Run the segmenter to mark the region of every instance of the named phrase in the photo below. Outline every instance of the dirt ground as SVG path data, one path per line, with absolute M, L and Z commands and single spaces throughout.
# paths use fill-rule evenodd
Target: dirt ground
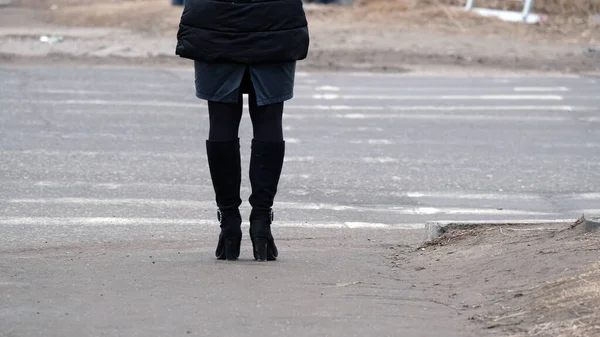
M 544 23 L 536 25 L 514 24 L 483 17 L 433 1 L 383 0 L 364 0 L 353 7 L 305 5 L 311 34 L 311 47 L 308 59 L 302 62 L 303 67 L 314 69 L 337 69 L 344 68 L 398 71 L 406 70 L 413 66 L 442 65 L 475 68 L 492 68 L 512 70 L 531 70 L 569 72 L 589 72 L 600 71 L 600 24 L 595 17 L 587 15 L 545 15 Z M 180 62 L 174 55 L 174 41 L 182 8 L 170 5 L 169 0 L 13 0 L 12 7 L 28 9 L 35 13 L 32 17 L 40 23 L 60 27 L 103 27 L 131 32 L 92 41 L 89 37 L 85 42 L 69 48 L 54 47 L 48 54 L 63 55 L 66 59 L 91 54 L 75 48 L 94 49 L 93 44 L 113 51 L 109 56 L 134 58 L 146 63 L 152 63 L 148 54 L 165 62 Z M 11 50 L 23 50 L 22 54 L 28 54 L 31 49 L 40 49 L 38 40 L 30 41 L 25 37 L 20 37 L 19 44 Z M 14 44 L 17 37 L 13 31 L 10 35 Z M 21 47 L 28 42 L 33 45 Z M 140 47 L 148 44 L 146 50 Z
M 600 236 L 600 232 L 586 232 L 582 226 L 565 224 L 560 226 L 481 226 L 468 229 L 453 228 L 434 243 L 419 248 L 397 247 L 390 255 L 391 265 L 415 288 L 422 288 L 439 295 L 442 303 L 455 309 L 467 320 L 479 325 L 482 329 L 506 336 L 591 337 L 600 335 Z M 412 270 L 410 274 L 405 273 L 407 269 Z

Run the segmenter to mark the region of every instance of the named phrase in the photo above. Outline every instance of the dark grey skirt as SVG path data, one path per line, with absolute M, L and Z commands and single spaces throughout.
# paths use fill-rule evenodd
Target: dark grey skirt
M 237 103 L 242 93 L 250 93 L 252 88 L 256 94 L 257 102 L 259 106 L 282 102 L 292 98 L 294 85 L 296 62 L 290 62 L 275 64 L 249 65 L 230 63 L 209 63 L 195 60 L 195 76 L 196 96 L 204 100 L 228 103 Z

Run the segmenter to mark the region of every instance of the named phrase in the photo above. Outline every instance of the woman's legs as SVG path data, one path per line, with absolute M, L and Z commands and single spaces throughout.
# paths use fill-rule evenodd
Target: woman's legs
M 229 141 L 238 139 L 238 135 L 239 127 L 242 116 L 243 103 L 240 96 L 238 103 L 225 103 L 210 101 L 208 102 L 209 118 L 209 140 L 220 141 Z
M 250 216 L 250 234 L 254 249 L 254 255 L 257 260 L 263 261 L 276 259 L 278 252 L 272 235 L 270 226 L 273 219 L 272 207 L 282 169 L 285 150 L 282 121 L 283 111 L 283 102 L 264 106 L 257 106 L 255 92 L 250 92 L 250 115 L 253 126 L 253 136 L 250 163 L 250 178 L 252 193 L 249 199 L 252 209 Z M 219 210 L 219 218 L 221 229 L 216 255 L 220 259 L 234 260 L 238 258 L 241 239 L 241 217 L 239 212 L 241 175 L 240 150 L 238 133 L 243 109 L 243 101 L 241 96 L 236 104 L 223 103 L 208 101 L 210 126 L 209 136 L 206 142 L 208 159 L 211 177 Z
M 240 148 L 238 134 L 243 105 L 241 99 L 235 104 L 212 102 L 208 102 L 210 123 L 209 138 L 206 142 L 207 154 L 211 178 L 215 193 L 216 204 L 219 210 L 218 214 L 221 230 L 216 255 L 218 259 L 236 260 L 239 256 L 242 234 L 240 226 L 242 221 L 239 209 L 241 202 L 240 194 L 241 176 Z
M 252 142 L 252 148 L 250 162 L 250 179 L 252 191 L 249 201 L 252 207 L 250 218 L 250 234 L 253 245 L 255 259 L 263 261 L 276 259 L 278 253 L 270 228 L 273 219 L 272 206 L 276 193 L 282 169 L 285 152 L 285 144 L 283 138 L 282 116 L 283 112 L 283 103 L 279 103 L 257 107 L 255 95 L 251 92 L 249 104 L 254 136 Z
M 261 106 L 257 106 L 255 96 L 252 92 L 249 96 L 249 107 L 253 128 L 253 139 L 266 142 L 280 142 L 284 140 L 283 135 L 283 121 L 282 123 L 284 103 L 283 102 Z

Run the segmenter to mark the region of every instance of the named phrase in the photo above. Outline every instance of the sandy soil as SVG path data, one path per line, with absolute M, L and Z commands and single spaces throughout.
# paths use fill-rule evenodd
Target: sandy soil
M 391 70 L 406 70 L 413 66 L 440 65 L 480 68 L 521 69 L 568 72 L 600 71 L 600 26 L 582 16 L 550 17 L 542 25 L 527 25 L 507 23 L 482 17 L 445 6 L 409 6 L 399 0 L 351 7 L 306 5 L 311 34 L 311 48 L 309 58 L 301 63 L 305 67 L 316 69 L 332 69 L 349 68 Z M 167 62 L 180 62 L 174 55 L 174 41 L 181 10 L 164 0 L 14 0 L 13 7 L 24 8 L 35 12 L 34 18 L 41 24 L 63 27 L 103 27 L 122 30 L 116 38 L 108 34 L 104 39 L 98 37 L 93 42 L 91 38 L 72 47 L 64 46 L 69 43 L 66 39 L 62 46 L 54 46 L 47 54 L 70 56 L 99 56 L 89 52 L 90 44 L 102 45 L 98 49 L 110 46 L 111 54 L 101 56 L 137 58 L 146 63 L 149 57 L 170 58 Z M 30 55 L 29 49 L 39 48 L 39 42 L 20 38 L 21 45 L 11 48 Z M 10 42 L 14 44 L 15 35 L 12 31 Z M 7 54 L 4 49 L 0 53 Z
M 478 325 L 483 329 L 494 331 L 503 336 L 587 336 L 600 336 L 600 245 L 600 232 L 586 232 L 581 226 L 565 225 L 561 226 L 488 226 L 451 230 L 436 242 L 417 249 L 404 247 L 394 249 L 390 256 L 390 262 L 402 279 L 414 288 L 423 288 L 438 295 L 442 303 L 455 309 L 467 320 Z

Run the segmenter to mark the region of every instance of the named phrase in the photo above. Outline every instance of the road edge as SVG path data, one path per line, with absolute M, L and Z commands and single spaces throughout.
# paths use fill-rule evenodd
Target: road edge
M 523 226 L 550 225 L 566 225 L 575 223 L 582 219 L 570 218 L 565 218 L 563 219 L 535 219 L 513 220 L 512 219 L 488 221 L 484 220 L 464 221 L 454 221 L 450 220 L 446 221 L 429 221 L 425 223 L 423 242 L 428 243 L 433 241 L 447 232 L 450 227 L 454 228 L 459 227 L 469 228 L 483 226 L 514 226 L 518 225 Z

